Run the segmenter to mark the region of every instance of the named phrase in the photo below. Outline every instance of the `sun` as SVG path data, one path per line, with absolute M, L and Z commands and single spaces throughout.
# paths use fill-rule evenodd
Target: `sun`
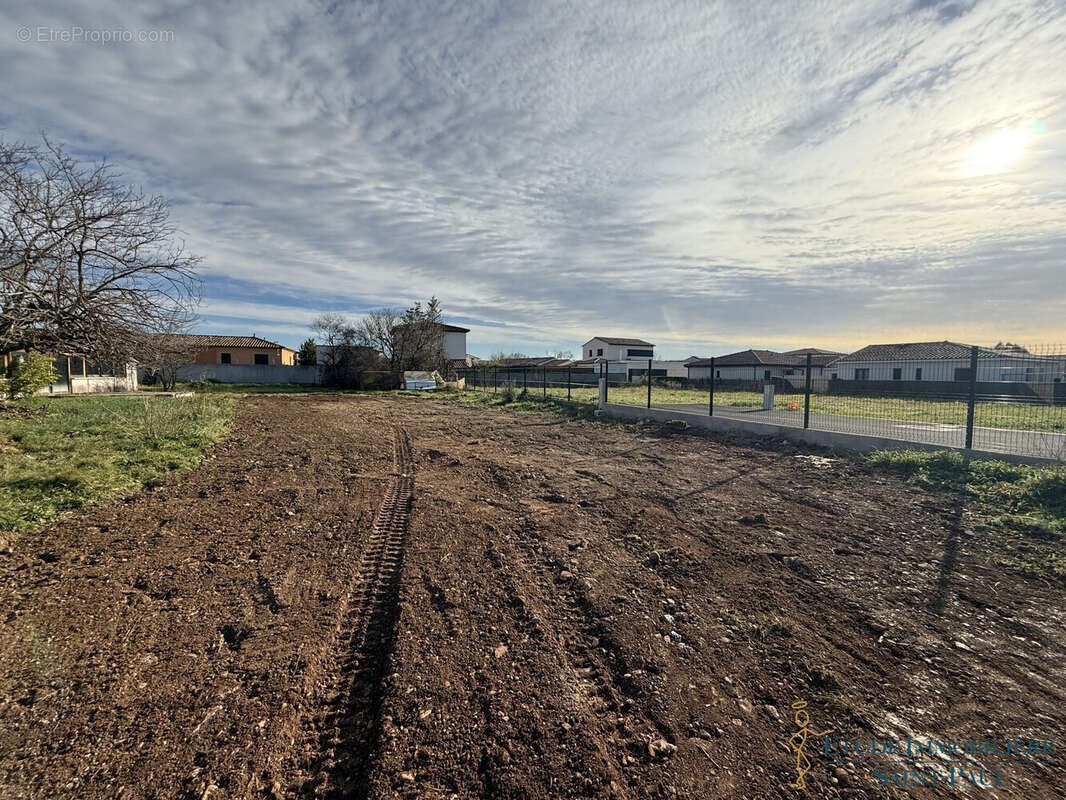
M 962 158 L 961 171 L 965 177 L 975 177 L 1003 173 L 1012 168 L 1024 153 L 1032 138 L 1032 133 L 1022 129 L 1002 129 L 983 138 L 968 149 Z

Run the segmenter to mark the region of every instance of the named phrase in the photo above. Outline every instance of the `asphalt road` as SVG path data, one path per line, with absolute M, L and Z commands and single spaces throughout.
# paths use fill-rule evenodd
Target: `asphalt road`
M 889 438 L 919 443 L 959 447 L 965 447 L 965 426 L 939 423 L 927 423 L 879 418 L 813 413 L 810 416 L 810 428 L 815 429 Z M 1007 453 L 1033 457 L 1066 459 L 1066 435 L 1048 432 L 984 427 L 975 427 L 973 447 L 977 450 Z M 801 410 L 793 411 L 777 409 L 767 411 L 758 409 L 723 407 L 715 406 L 715 416 L 787 426 L 803 427 L 803 414 Z M 652 404 L 654 408 L 707 415 L 707 404 Z

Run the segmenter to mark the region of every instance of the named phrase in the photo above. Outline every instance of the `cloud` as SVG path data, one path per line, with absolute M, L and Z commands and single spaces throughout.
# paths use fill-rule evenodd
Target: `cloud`
M 28 138 L 43 129 L 84 157 L 108 156 L 135 182 L 167 195 L 189 248 L 202 255 L 208 292 L 202 329 L 252 330 L 298 345 L 317 310 L 363 311 L 438 294 L 449 316 L 471 328 L 470 351 L 571 349 L 596 333 L 632 334 L 657 340 L 668 355 L 710 354 L 719 345 L 795 344 L 858 348 L 871 337 L 1021 339 L 1056 335 L 1063 308 L 1048 287 L 1049 265 L 1063 262 L 1066 201 L 1066 75 L 1066 18 L 1060 3 L 965 3 L 773 3 L 762 7 L 687 3 L 426 3 L 397 1 L 383 4 L 145 4 L 46 2 L 0 12 L 0 122 L 7 136 Z M 957 166 L 985 137 L 1038 121 L 1044 128 L 1007 172 L 969 178 Z M 173 31 L 171 42 L 98 44 L 17 39 L 19 26 L 48 31 L 72 28 Z

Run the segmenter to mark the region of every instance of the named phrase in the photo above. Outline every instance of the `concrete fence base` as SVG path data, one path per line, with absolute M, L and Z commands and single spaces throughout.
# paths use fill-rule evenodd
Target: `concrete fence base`
M 881 437 L 849 433 L 808 429 L 721 417 L 716 417 L 673 410 L 651 409 L 630 405 L 608 403 L 600 406 L 600 411 L 610 417 L 631 420 L 651 420 L 659 422 L 682 420 L 690 426 L 715 431 L 769 438 L 779 438 L 828 448 L 861 452 L 870 452 L 876 450 L 915 450 L 932 451 L 953 450 L 978 459 L 989 459 L 1028 464 L 1040 464 L 1057 463 L 1054 459 L 1024 456 L 998 452 L 973 450 Z

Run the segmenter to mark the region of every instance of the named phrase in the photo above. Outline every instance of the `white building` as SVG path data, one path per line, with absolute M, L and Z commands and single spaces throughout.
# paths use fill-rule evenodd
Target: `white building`
M 972 345 L 946 341 L 871 345 L 839 358 L 831 367 L 829 377 L 842 380 L 871 381 L 936 381 L 945 382 L 970 381 Z M 976 380 L 982 382 L 1052 383 L 1063 380 L 1066 369 L 1066 355 L 1033 355 L 1021 349 L 1002 349 L 979 347 Z
M 447 324 L 443 324 L 445 358 L 449 361 L 466 361 L 468 356 L 467 345 L 467 333 L 469 333 L 469 329 Z
M 648 372 L 648 360 L 652 361 L 652 376 L 656 378 L 687 378 L 686 362 L 677 360 L 655 360 L 654 355 L 654 345 L 642 339 L 598 336 L 591 339 L 584 344 L 582 349 L 580 363 L 603 361 L 609 362 L 609 371 L 613 380 L 639 380 Z
M 634 338 L 605 337 L 599 336 L 591 339 L 583 345 L 582 354 L 582 360 L 597 359 L 605 359 L 611 361 L 644 361 L 646 366 L 647 359 L 654 358 L 654 344 L 643 340 Z

